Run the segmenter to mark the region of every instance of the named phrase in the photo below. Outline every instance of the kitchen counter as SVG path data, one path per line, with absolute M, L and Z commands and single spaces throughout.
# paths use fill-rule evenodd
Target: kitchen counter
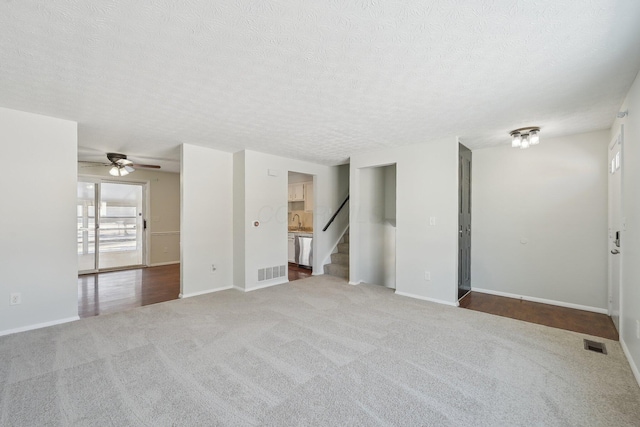
M 301 229 L 302 230 L 293 229 L 289 228 L 288 233 L 302 236 L 312 236 L 313 234 L 313 230 L 309 230 Z

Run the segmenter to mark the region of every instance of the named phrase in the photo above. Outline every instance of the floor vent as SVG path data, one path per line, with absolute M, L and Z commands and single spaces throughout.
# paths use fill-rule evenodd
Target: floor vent
M 287 267 L 283 265 L 281 266 L 270 267 L 259 269 L 258 272 L 258 281 L 269 280 L 285 276 L 287 272 Z
M 584 340 L 584 349 L 604 354 L 606 355 L 607 353 L 606 347 L 604 343 L 597 342 L 585 339 Z

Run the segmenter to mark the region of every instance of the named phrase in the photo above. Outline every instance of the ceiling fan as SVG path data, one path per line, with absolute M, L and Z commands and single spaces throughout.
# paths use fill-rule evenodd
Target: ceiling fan
M 111 176 L 123 176 L 127 175 L 135 170 L 135 168 L 141 168 L 160 169 L 159 165 L 138 164 L 134 163 L 130 160 L 128 160 L 126 154 L 114 153 L 106 153 L 107 157 L 111 164 L 106 166 L 112 166 L 109 172 Z

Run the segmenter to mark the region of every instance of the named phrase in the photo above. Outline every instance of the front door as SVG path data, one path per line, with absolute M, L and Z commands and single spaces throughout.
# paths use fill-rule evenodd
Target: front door
M 468 148 L 459 143 L 459 251 L 458 274 L 458 300 L 471 291 L 470 269 L 471 259 L 471 176 L 472 154 Z
M 609 225 L 608 229 L 609 241 L 609 314 L 619 332 L 620 310 L 621 253 L 622 242 L 623 238 L 622 233 L 624 230 L 622 218 L 621 198 L 622 190 L 622 171 L 623 163 L 622 159 L 623 137 L 623 128 L 621 125 L 621 130 L 613 139 L 609 145 L 609 183 Z

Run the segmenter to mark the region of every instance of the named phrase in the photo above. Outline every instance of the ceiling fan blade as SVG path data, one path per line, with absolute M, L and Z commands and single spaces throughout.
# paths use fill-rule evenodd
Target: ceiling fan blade
M 136 164 L 132 164 L 128 166 L 130 166 L 140 168 L 148 168 L 159 169 L 162 167 L 158 165 Z
M 84 164 L 79 165 L 80 168 L 96 167 L 101 166 L 110 166 L 113 164 L 100 162 L 80 161 L 77 163 L 86 163 Z

